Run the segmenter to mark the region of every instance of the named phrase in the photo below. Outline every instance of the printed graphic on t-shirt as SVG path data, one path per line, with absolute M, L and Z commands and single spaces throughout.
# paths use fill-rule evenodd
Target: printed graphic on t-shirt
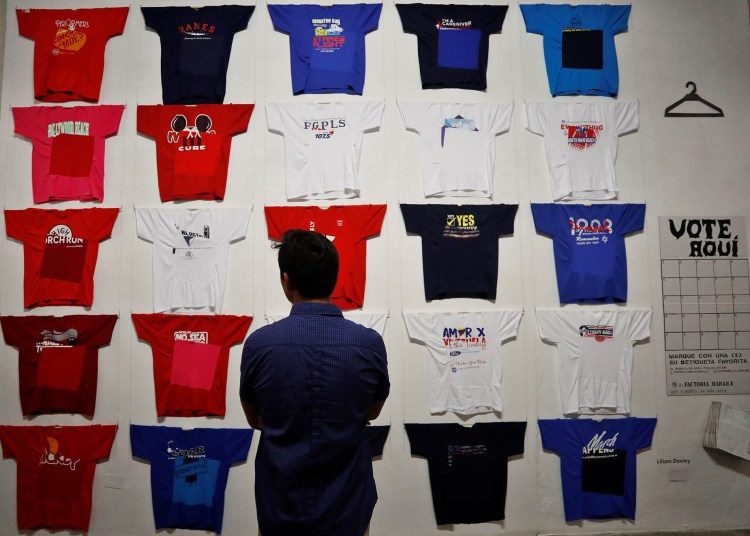
M 38 465 L 60 465 L 66 467 L 74 472 L 80 459 L 73 459 L 70 457 L 65 455 L 63 451 L 60 447 L 58 439 L 48 436 L 46 438 L 47 444 L 41 457 Z
M 480 232 L 476 222 L 474 214 L 448 214 L 446 224 L 443 233 L 443 238 L 471 239 L 480 237 Z
M 191 246 L 191 241 L 195 238 L 201 238 L 210 239 L 210 225 L 205 225 L 202 232 L 192 231 L 182 229 L 178 227 L 184 239 L 188 246 Z
M 449 354 L 451 358 L 450 362 L 451 372 L 456 373 L 460 370 L 482 367 L 487 364 L 487 360 L 480 357 L 475 357 L 463 355 L 484 352 L 487 348 L 487 340 L 484 327 L 462 327 L 458 328 L 448 327 L 444 327 L 442 337 L 444 346 L 451 350 Z
M 618 440 L 618 432 L 611 437 L 606 437 L 608 431 L 604 430 L 599 434 L 595 434 L 582 450 L 581 491 L 587 492 L 618 495 L 622 496 L 624 492 L 625 468 L 626 450 L 615 448 Z
M 461 129 L 473 132 L 479 132 L 479 131 L 475 124 L 475 120 L 462 117 L 459 115 L 451 118 L 445 118 L 443 125 L 441 128 L 441 146 L 444 146 L 446 131 L 446 129 Z
M 449 18 L 441 18 L 435 23 L 438 31 L 438 43 L 437 66 L 445 68 L 475 70 L 479 68 L 479 50 L 482 31 L 477 29 L 472 29 L 472 21 Z
M 170 440 L 167 444 L 166 450 L 168 458 L 174 462 L 173 475 L 173 491 L 172 495 L 173 503 L 180 503 L 190 505 L 203 505 L 209 508 L 213 503 L 213 498 L 216 488 L 219 467 L 220 462 L 206 458 L 206 450 L 204 446 L 200 445 L 183 448 L 176 445 Z
M 579 333 L 581 337 L 588 338 L 594 338 L 598 342 L 602 342 L 613 337 L 613 331 L 614 327 L 610 325 L 581 325 L 579 328 Z
M 176 114 L 171 121 L 171 128 L 167 133 L 167 139 L 169 143 L 178 145 L 177 150 L 181 152 L 192 151 L 202 151 L 206 149 L 204 137 L 207 135 L 215 135 L 216 131 L 212 129 L 212 120 L 210 116 L 206 114 L 198 114 L 193 121 L 194 125 L 190 125 L 186 116 L 182 114 Z
M 445 446 L 447 454 L 446 459 L 447 468 L 451 468 L 468 458 L 486 455 L 488 451 L 487 446 L 483 444 L 474 445 L 456 444 L 449 444 Z
M 603 123 L 591 122 L 577 122 L 573 123 L 562 120 L 561 128 L 568 141 L 568 148 L 575 150 L 581 151 L 592 148 L 597 144 L 598 135 L 604 128 Z
M 335 133 L 336 129 L 343 128 L 347 126 L 345 117 L 334 117 L 336 118 L 324 119 L 303 119 L 303 128 L 312 132 L 315 139 L 331 139 Z
M 205 22 L 193 22 L 182 25 L 177 28 L 179 32 L 183 34 L 183 39 L 188 40 L 210 40 L 216 29 L 213 24 Z
M 36 352 L 40 354 L 45 347 L 72 347 L 76 341 L 78 336 L 77 329 L 71 328 L 63 331 L 51 330 L 44 330 L 40 332 L 41 340 L 36 342 Z
M 79 237 L 75 237 L 70 227 L 64 224 L 58 224 L 51 228 L 46 237 L 44 250 L 39 277 L 74 282 L 79 282 L 82 276 L 85 263 L 87 247 L 87 241 Z
M 54 45 L 51 53 L 56 56 L 62 54 L 74 54 L 79 50 L 84 47 L 87 39 L 86 34 L 81 29 L 89 28 L 90 22 L 87 20 L 62 19 L 54 21 L 58 29 L 54 38 Z
M 610 236 L 613 232 L 613 222 L 608 217 L 601 220 L 594 218 L 590 220 L 583 218 L 576 218 L 571 216 L 568 221 L 571 235 L 575 237 L 576 246 L 584 246 L 604 244 L 608 242 Z
M 340 18 L 313 18 L 311 21 L 315 31 L 312 43 L 315 50 L 321 53 L 331 53 L 344 46 L 346 40 Z

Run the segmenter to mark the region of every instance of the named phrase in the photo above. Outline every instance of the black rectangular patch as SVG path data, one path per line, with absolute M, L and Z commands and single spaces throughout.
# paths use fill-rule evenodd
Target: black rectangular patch
M 622 496 L 624 491 L 626 450 L 613 449 L 613 452 L 584 454 L 582 458 L 582 470 L 581 491 L 586 492 L 609 494 Z
M 603 69 L 603 30 L 574 30 L 574 31 L 562 31 L 562 68 L 589 69 Z

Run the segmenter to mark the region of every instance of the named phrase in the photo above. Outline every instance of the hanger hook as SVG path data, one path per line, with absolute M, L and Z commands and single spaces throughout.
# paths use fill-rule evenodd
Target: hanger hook
M 691 87 L 692 85 L 692 89 L 689 94 L 693 95 L 696 94 L 697 88 L 695 83 L 691 81 L 688 81 L 685 86 L 686 87 Z

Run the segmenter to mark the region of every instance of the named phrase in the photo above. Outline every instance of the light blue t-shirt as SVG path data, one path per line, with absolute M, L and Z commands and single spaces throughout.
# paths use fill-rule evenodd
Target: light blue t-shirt
M 523 4 L 521 8 L 527 32 L 542 35 L 546 66 L 550 90 L 553 96 L 566 95 L 595 95 L 616 97 L 618 93 L 619 77 L 614 35 L 627 30 L 631 5 L 615 5 Z
M 365 76 L 365 35 L 377 28 L 382 4 L 336 4 L 329 7 L 311 4 L 285 5 L 267 5 L 275 29 L 289 35 L 293 94 L 312 93 L 335 93 L 362 94 Z

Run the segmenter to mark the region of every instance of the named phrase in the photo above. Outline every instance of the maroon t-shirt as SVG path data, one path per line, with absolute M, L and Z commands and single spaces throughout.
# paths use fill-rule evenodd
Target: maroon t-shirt
M 116 315 L 71 315 L 58 317 L 52 316 L 0 317 L 3 333 L 7 344 L 19 349 L 19 389 L 23 415 L 58 413 L 78 413 L 93 417 L 96 403 L 98 368 L 98 348 L 109 344 L 117 317 Z

